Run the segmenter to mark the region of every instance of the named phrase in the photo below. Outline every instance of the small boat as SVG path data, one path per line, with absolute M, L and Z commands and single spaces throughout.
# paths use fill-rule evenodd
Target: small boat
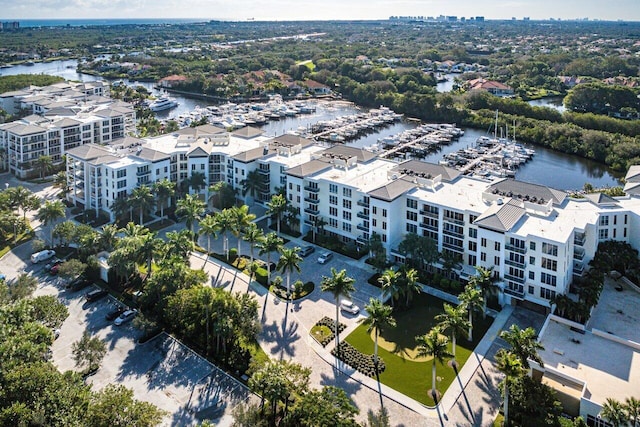
M 149 109 L 154 112 L 157 112 L 167 110 L 175 107 L 179 104 L 175 99 L 163 96 L 157 99 L 149 105 Z

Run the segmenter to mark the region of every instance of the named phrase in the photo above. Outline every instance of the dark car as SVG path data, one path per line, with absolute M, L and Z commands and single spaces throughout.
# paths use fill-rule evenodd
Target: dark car
M 92 302 L 97 301 L 107 296 L 108 294 L 109 293 L 105 290 L 100 289 L 89 292 L 86 296 L 86 301 L 88 302 Z
M 104 318 L 108 321 L 113 321 L 123 313 L 128 310 L 128 307 L 119 306 L 118 307 L 108 313 Z
M 303 246 L 305 247 L 300 248 L 300 253 L 299 251 L 300 256 L 305 257 L 309 256 L 311 254 L 315 251 L 315 248 L 312 246 Z
M 92 284 L 92 281 L 87 279 L 87 278 L 82 277 L 78 277 L 66 285 L 66 288 L 74 292 L 85 288 L 91 284 Z

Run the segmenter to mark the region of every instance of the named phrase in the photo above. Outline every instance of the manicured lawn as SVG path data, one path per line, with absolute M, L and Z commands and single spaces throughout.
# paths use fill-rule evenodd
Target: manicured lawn
M 431 360 L 425 361 L 412 360 L 416 348 L 415 337 L 426 334 L 435 324 L 434 317 L 442 312 L 442 306 L 444 301 L 426 294 L 421 294 L 414 299 L 411 309 L 393 313 L 397 323 L 396 328 L 391 328 L 381 334 L 384 344 L 379 339 L 379 356 L 385 361 L 386 369 L 380 376 L 380 382 L 420 402 L 430 406 L 435 404 L 428 391 L 431 387 Z M 474 320 L 473 338 L 472 342 L 467 341 L 466 337 L 457 337 L 456 358 L 460 370 L 493 321 L 489 316 L 484 321 L 481 316 Z M 345 340 L 364 354 L 373 354 L 374 348 L 374 341 L 364 326 L 360 324 Z M 449 386 L 455 379 L 455 370 L 446 364 L 437 366 L 437 389 L 443 394 Z

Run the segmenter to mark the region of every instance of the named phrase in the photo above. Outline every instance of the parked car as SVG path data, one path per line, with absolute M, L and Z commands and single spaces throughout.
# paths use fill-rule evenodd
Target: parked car
M 137 310 L 133 309 L 132 310 L 128 310 L 124 312 L 114 320 L 114 325 L 119 326 L 132 320 L 137 314 Z
M 105 319 L 108 321 L 112 321 L 119 317 L 122 314 L 128 310 L 128 308 L 123 306 L 119 306 L 105 315 Z
M 46 264 L 44 268 L 47 270 L 49 270 L 54 266 L 63 262 L 64 261 L 60 259 L 56 257 L 55 257 Z
M 54 335 L 54 340 L 59 338 L 58 337 L 60 336 L 61 330 L 56 328 L 54 329 L 52 329 L 53 337 Z
M 324 264 L 326 263 L 333 258 L 333 253 L 329 252 L 325 252 L 321 253 L 317 261 L 319 262 L 317 263 Z
M 55 251 L 51 250 L 42 250 L 44 251 L 37 252 L 31 255 L 31 262 L 34 264 L 47 260 L 51 258 L 56 255 Z
M 108 295 L 108 291 L 101 289 L 97 289 L 87 293 L 86 297 L 86 301 L 89 302 L 94 302 L 107 296 Z
M 359 313 L 359 307 L 352 302 L 348 300 L 341 300 L 340 305 L 340 309 L 347 312 L 355 315 Z
M 312 246 L 305 246 L 301 248 L 299 253 L 301 257 L 306 257 L 313 253 L 315 250 L 316 249 Z
M 91 284 L 92 284 L 92 281 L 82 276 L 79 276 L 79 277 L 70 282 L 65 287 L 73 292 L 78 291 L 85 288 Z
M 60 261 L 55 263 L 51 266 L 53 267 L 50 267 L 49 272 L 51 275 L 57 275 L 59 270 L 60 265 L 64 262 L 60 260 L 58 260 Z

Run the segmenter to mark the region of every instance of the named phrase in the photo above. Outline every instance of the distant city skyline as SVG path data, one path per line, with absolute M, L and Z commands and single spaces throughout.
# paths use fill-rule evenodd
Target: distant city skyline
M 637 0 L 619 0 L 612 2 L 604 2 L 600 0 L 517 0 L 496 1 L 480 0 L 459 0 L 455 1 L 441 0 L 326 0 L 314 2 L 304 2 L 292 0 L 273 0 L 269 2 L 253 0 L 153 0 L 20 0 L 0 0 L 0 20 L 41 19 L 86 19 L 187 18 L 200 21 L 215 20 L 233 20 L 240 21 L 251 19 L 259 21 L 312 20 L 386 19 L 392 16 L 425 16 L 454 15 L 458 17 L 484 16 L 487 20 L 529 17 L 533 20 L 564 19 L 575 19 L 640 21 L 640 5 Z

